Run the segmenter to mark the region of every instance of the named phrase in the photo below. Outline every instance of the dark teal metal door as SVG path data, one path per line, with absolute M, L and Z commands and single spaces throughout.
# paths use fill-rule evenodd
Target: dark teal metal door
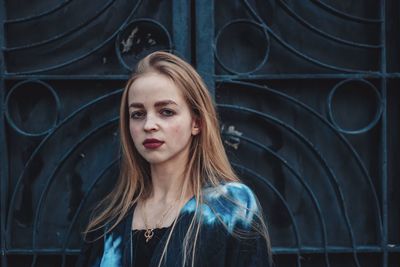
M 0 136 L 1 212 L 1 266 L 72 266 L 79 252 L 80 236 L 93 206 L 112 186 L 118 174 L 119 150 L 118 129 L 118 109 L 121 90 L 137 60 L 146 54 L 159 49 L 170 50 L 192 62 L 208 84 L 218 106 L 221 119 L 221 131 L 228 154 L 238 173 L 256 192 L 264 207 L 271 236 L 276 266 L 385 267 L 400 266 L 400 179 L 399 155 L 400 81 L 400 4 L 395 0 L 342 1 L 336 0 L 220 0 L 216 1 L 158 0 L 109 0 L 91 1 L 79 0 L 35 1 L 2 1 L 1 12 L 3 27 L 0 35 L 2 47 Z

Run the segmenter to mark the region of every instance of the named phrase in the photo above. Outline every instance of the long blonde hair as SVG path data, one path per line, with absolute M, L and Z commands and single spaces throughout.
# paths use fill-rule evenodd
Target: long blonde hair
M 190 145 L 190 153 L 186 173 L 190 180 L 186 179 L 183 186 L 183 191 L 190 190 L 194 193 L 196 201 L 196 211 L 187 231 L 184 242 L 183 264 L 185 266 L 190 250 L 193 267 L 198 234 L 200 229 L 200 223 L 195 218 L 199 218 L 199 207 L 203 202 L 202 189 L 205 185 L 215 187 L 223 183 L 239 180 L 232 168 L 226 155 L 220 135 L 217 115 L 213 101 L 202 79 L 192 66 L 173 54 L 159 51 L 147 56 L 138 63 L 136 70 L 128 81 L 122 96 L 120 110 L 120 134 L 122 153 L 120 175 L 115 187 L 100 203 L 96 208 L 87 228 L 86 233 L 100 228 L 111 222 L 111 226 L 106 228 L 110 231 L 124 218 L 132 207 L 140 199 L 147 199 L 152 192 L 150 168 L 149 163 L 145 161 L 135 148 L 129 131 L 128 96 L 129 89 L 135 80 L 144 75 L 152 72 L 164 75 L 173 81 L 182 92 L 183 96 L 191 110 L 192 114 L 200 123 L 200 133 L 194 136 Z M 260 223 L 258 231 L 264 236 L 269 249 L 269 237 L 261 214 Z M 159 263 L 159 267 L 166 254 L 167 247 L 177 220 L 175 220 Z

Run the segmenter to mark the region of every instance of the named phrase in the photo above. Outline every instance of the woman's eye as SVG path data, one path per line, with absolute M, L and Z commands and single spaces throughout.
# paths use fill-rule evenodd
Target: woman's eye
M 144 117 L 145 113 L 140 111 L 135 111 L 131 113 L 130 116 L 131 119 L 140 119 Z
M 162 109 L 160 112 L 161 115 L 169 117 L 170 116 L 172 116 L 176 113 L 172 110 L 168 109 Z

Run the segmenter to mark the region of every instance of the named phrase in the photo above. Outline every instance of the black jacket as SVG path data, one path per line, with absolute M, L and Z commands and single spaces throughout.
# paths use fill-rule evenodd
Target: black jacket
M 208 187 L 203 189 L 204 203 L 201 207 L 202 213 L 201 225 L 195 258 L 195 266 L 214 267 L 224 266 L 249 267 L 268 267 L 269 265 L 266 241 L 253 229 L 252 225 L 257 219 L 256 215 L 259 211 L 254 193 L 245 185 L 241 183 L 227 183 L 216 187 Z M 133 214 L 132 210 L 111 232 L 94 242 L 86 242 L 81 250 L 81 254 L 78 260 L 77 267 L 131 267 L 135 259 L 135 247 L 132 248 L 131 225 Z M 184 206 L 181 210 L 168 247 L 166 259 L 161 266 L 170 267 L 182 266 L 182 245 L 186 231 L 193 217 L 196 204 L 194 196 Z M 164 247 L 169 232 L 166 232 L 155 249 L 150 265 L 152 267 L 156 267 Z M 242 237 L 236 237 L 235 232 L 240 232 Z M 186 266 L 191 266 L 191 261 L 189 257 Z M 86 239 L 92 239 L 96 234 L 92 234 Z M 240 208 L 240 206 L 246 207 L 246 209 Z

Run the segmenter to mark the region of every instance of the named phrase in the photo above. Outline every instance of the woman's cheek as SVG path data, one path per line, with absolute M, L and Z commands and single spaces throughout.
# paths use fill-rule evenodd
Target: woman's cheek
M 182 126 L 182 125 L 177 124 L 172 126 L 171 127 L 171 131 L 174 135 L 176 137 L 183 138 L 187 136 L 187 134 L 185 130 Z
M 130 126 L 130 134 L 133 141 L 135 143 L 136 140 L 138 136 L 138 132 L 137 128 L 131 125 Z

